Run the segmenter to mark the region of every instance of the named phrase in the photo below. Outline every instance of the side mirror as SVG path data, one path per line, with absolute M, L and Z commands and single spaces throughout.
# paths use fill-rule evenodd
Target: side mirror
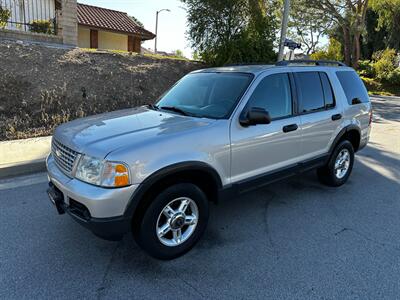
M 260 124 L 268 124 L 271 122 L 271 118 L 269 114 L 265 109 L 257 107 L 253 107 L 248 110 L 242 113 L 241 117 L 240 118 L 240 124 L 243 126 L 250 126 Z
M 352 101 L 352 105 L 359 104 L 363 103 L 362 102 L 359 98 L 353 98 Z

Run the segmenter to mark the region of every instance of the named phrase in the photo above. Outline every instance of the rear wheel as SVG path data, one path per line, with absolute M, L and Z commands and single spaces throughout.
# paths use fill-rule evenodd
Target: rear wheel
M 318 169 L 317 172 L 319 178 L 321 182 L 327 185 L 336 187 L 341 185 L 345 183 L 348 179 L 351 173 L 353 167 L 354 159 L 354 149 L 352 145 L 348 140 L 344 140 L 336 146 L 329 161 L 326 166 Z
M 182 255 L 191 249 L 201 237 L 207 225 L 209 213 L 208 208 L 208 201 L 202 190 L 196 185 L 189 183 L 180 183 L 168 187 L 154 198 L 149 206 L 144 213 L 142 219 L 134 233 L 135 238 L 140 247 L 152 256 L 159 259 L 172 259 Z

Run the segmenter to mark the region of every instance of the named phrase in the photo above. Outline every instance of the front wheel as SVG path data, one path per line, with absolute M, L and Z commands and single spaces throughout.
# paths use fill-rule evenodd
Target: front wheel
M 348 140 L 344 140 L 336 146 L 329 161 L 326 166 L 318 169 L 317 172 L 319 178 L 321 182 L 327 185 L 335 187 L 343 185 L 348 179 L 351 173 L 353 167 L 354 161 L 354 149 L 352 145 Z
M 208 201 L 203 191 L 196 185 L 189 183 L 181 183 L 170 186 L 155 197 L 144 213 L 142 219 L 134 233 L 135 238 L 139 246 L 152 256 L 159 259 L 172 259 L 182 255 L 191 249 L 201 237 L 207 225 L 209 213 L 208 208 Z

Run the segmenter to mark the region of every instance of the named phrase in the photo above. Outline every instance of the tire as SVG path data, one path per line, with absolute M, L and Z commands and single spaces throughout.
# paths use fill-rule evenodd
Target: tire
M 155 258 L 165 260 L 173 259 L 186 253 L 196 244 L 203 234 L 207 225 L 209 214 L 208 199 L 202 190 L 196 185 L 189 183 L 180 183 L 171 186 L 165 189 L 153 199 L 147 209 L 145 210 L 141 220 L 138 224 L 138 228 L 133 228 L 134 237 L 139 246 L 150 255 Z M 166 234 L 163 234 L 161 229 L 165 229 Z M 188 204 L 185 210 L 183 203 Z M 168 205 L 172 210 L 168 209 Z M 184 215 L 181 214 L 184 210 Z M 179 236 L 179 229 L 181 234 Z M 197 218 L 193 217 L 197 215 Z
M 352 145 L 348 140 L 344 140 L 337 145 L 334 150 L 327 164 L 323 167 L 318 169 L 317 172 L 318 177 L 321 182 L 329 186 L 336 187 L 343 185 L 348 179 L 351 173 L 353 167 L 354 161 L 354 149 Z M 342 161 L 342 163 L 338 164 L 339 168 L 335 169 L 335 163 Z M 345 156 L 340 155 L 348 155 L 348 161 L 343 159 Z M 339 159 L 341 156 L 342 160 Z

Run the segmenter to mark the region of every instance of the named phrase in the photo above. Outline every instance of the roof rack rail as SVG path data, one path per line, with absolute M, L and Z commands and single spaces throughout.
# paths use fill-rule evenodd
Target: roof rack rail
M 241 66 L 258 65 L 266 65 L 266 63 L 264 62 L 249 62 L 245 63 L 233 63 L 225 64 L 221 67 L 230 67 Z
M 347 65 L 343 63 L 338 61 L 324 60 L 307 60 L 303 59 L 301 60 L 286 60 L 280 61 L 275 64 L 277 66 L 287 66 L 291 64 L 313 64 L 317 66 L 324 65 L 330 65 L 345 66 Z

